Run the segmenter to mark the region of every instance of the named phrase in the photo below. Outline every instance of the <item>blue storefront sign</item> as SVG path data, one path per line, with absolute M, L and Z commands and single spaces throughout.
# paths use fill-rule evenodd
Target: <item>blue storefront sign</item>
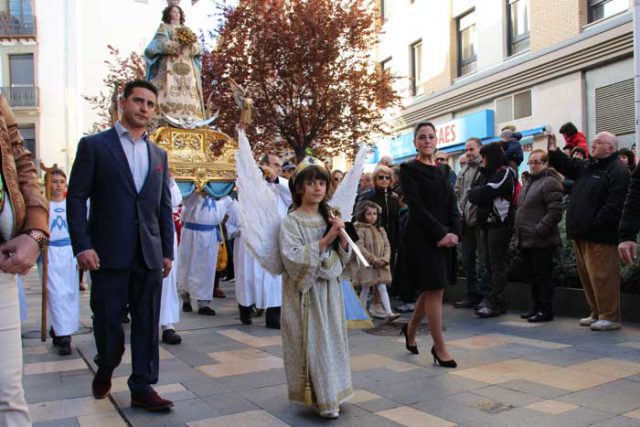
M 469 137 L 477 137 L 484 140 L 493 137 L 495 124 L 494 111 L 489 109 L 463 116 L 436 126 L 438 137 L 438 149 L 447 152 L 459 151 Z M 370 162 L 377 162 L 382 155 L 387 154 L 393 157 L 394 161 L 404 160 L 409 157 L 414 156 L 416 152 L 413 143 L 413 131 L 409 131 L 381 143 L 376 149 L 373 156 L 370 158 Z

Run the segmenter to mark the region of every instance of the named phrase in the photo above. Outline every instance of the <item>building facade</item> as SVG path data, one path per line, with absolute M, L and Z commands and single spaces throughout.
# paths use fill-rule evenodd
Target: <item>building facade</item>
M 634 145 L 633 30 L 632 14 L 629 0 L 381 0 L 378 4 L 383 31 L 375 53 L 379 66 L 397 76 L 396 88 L 402 97 L 402 107 L 388 114 L 386 120 L 391 136 L 381 140 L 371 161 L 375 162 L 382 155 L 391 154 L 397 162 L 413 157 L 412 130 L 417 122 L 430 120 L 438 127 L 439 149 L 450 153 L 451 165 L 456 168 L 466 139 L 473 135 L 487 142 L 496 141 L 503 126 L 514 125 L 521 134 L 525 160 L 521 168 L 525 171 L 527 152 L 535 148 L 546 148 L 545 130 L 557 131 L 562 124 L 570 121 L 589 138 L 606 129 L 619 135 L 621 148 Z M 558 133 L 559 143 L 563 147 L 562 138 Z

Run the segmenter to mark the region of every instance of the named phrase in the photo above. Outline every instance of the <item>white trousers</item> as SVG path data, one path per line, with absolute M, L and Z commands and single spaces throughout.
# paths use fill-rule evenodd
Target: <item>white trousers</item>
M 14 275 L 0 273 L 0 400 L 0 427 L 15 427 L 32 426 L 24 393 L 22 383 L 23 368 L 21 334 L 20 316 L 17 283 Z

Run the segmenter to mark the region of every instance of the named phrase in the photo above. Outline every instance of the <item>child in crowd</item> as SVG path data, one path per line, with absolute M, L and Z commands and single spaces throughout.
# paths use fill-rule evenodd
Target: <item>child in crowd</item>
M 53 339 L 53 343 L 57 348 L 60 355 L 71 355 L 71 335 L 78 330 L 79 322 L 79 277 L 76 259 L 73 254 L 67 223 L 66 208 L 67 176 L 61 169 L 53 169 L 49 174 L 51 186 L 50 215 L 50 240 L 48 250 L 47 289 L 48 298 L 47 303 L 48 315 L 51 325 L 50 334 Z
M 354 225 L 359 236 L 358 245 L 370 266 L 355 265 L 353 276 L 354 285 L 362 287 L 360 298 L 362 303 L 366 308 L 369 292 L 371 287 L 377 288 L 385 313 L 385 322 L 392 322 L 401 316 L 391 311 L 390 301 L 386 287 L 392 282 L 390 266 L 390 244 L 386 233 L 380 222 L 380 216 L 381 210 L 380 206 L 373 202 L 366 200 L 360 202 L 356 207 L 356 221 Z
M 292 187 L 293 211 L 287 215 L 280 227 L 280 253 L 284 268 L 283 277 L 281 318 L 284 363 L 289 399 L 313 405 L 322 417 L 335 418 L 339 417 L 340 404 L 352 396 L 352 389 L 349 350 L 342 287 L 340 281 L 343 267 L 349 259 L 351 252 L 346 240 L 341 234 L 344 222 L 331 214 L 327 202 L 327 192 L 329 185 L 329 173 L 321 163 L 314 159 L 306 159 L 295 170 Z

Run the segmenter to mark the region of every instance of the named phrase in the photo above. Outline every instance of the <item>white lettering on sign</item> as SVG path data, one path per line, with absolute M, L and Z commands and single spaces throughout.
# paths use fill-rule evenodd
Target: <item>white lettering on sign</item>
M 456 142 L 457 134 L 457 123 L 453 122 L 453 123 L 441 125 L 438 129 L 439 134 L 438 137 L 438 145 L 449 144 Z

